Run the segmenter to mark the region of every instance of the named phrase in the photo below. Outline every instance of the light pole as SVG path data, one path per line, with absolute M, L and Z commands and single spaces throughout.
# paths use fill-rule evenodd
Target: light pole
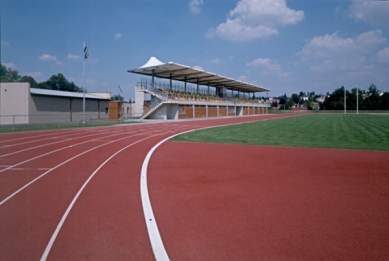
M 84 40 L 83 47 L 84 54 L 83 67 L 83 78 L 84 82 L 83 97 L 83 122 L 85 125 L 85 94 L 86 90 L 85 79 L 85 65 L 86 59 L 87 59 L 89 55 L 88 51 L 88 47 L 85 45 L 85 41 Z

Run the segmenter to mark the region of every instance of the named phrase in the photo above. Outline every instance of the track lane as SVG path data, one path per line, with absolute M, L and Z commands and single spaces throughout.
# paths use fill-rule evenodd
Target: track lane
M 8 237 L 0 237 L 0 245 L 2 249 L 0 256 L 0 260 L 36 260 L 40 258 L 50 238 L 61 217 L 76 193 L 91 173 L 105 160 L 113 153 L 122 148 L 123 144 L 114 143 L 109 146 L 99 148 L 94 151 L 93 158 L 86 154 L 73 160 L 68 164 L 61 166 L 51 173 L 45 176 L 33 184 L 27 187 L 20 193 L 9 200 L 0 206 L 0 214 L 1 234 Z M 133 138 L 128 138 L 124 144 L 133 142 L 141 138 L 138 135 L 137 139 Z
M 115 144 L 118 146 L 110 146 L 109 150 L 107 149 L 96 151 L 93 158 L 88 157 L 77 159 L 68 166 L 59 168 L 50 175 L 46 176 L 33 185 L 27 188 L 19 195 L 0 207 L 0 224 L 5 224 L 6 224 L 7 230 L 1 225 L 1 233 L 7 235 L 11 234 L 7 242 L 1 242 L 0 245 L 5 248 L 5 251 L 0 251 L 0 255 L 5 255 L 11 259 L 16 256 L 16 259 L 22 259 L 28 257 L 35 257 L 40 256 L 35 249 L 43 249 L 42 245 L 43 238 L 46 237 L 47 244 L 49 234 L 51 234 L 57 224 L 53 219 L 58 219 L 62 215 L 64 210 L 76 193 L 76 188 L 79 188 L 86 179 L 86 173 L 90 173 L 92 166 L 96 167 L 103 159 L 102 155 L 110 155 L 109 152 L 117 151 L 125 145 L 123 144 Z M 202 121 L 156 124 L 152 124 L 149 128 L 160 132 L 169 128 L 173 130 L 172 134 L 190 129 L 194 126 L 199 127 L 203 126 L 216 125 L 229 122 L 227 119 L 219 119 L 214 121 Z M 145 147 L 138 145 L 145 150 L 145 154 L 159 139 L 157 139 Z M 254 121 L 254 117 L 243 117 L 238 121 Z M 23 235 L 23 239 L 15 234 L 11 233 L 12 229 Z M 137 171 L 137 178 L 136 186 L 139 186 L 139 178 L 140 168 Z M 87 192 L 95 186 L 88 186 Z M 139 187 L 137 199 L 139 205 Z M 85 204 L 94 203 L 89 200 Z M 131 226 L 139 227 L 139 223 Z M 143 129 L 147 126 L 146 124 L 139 129 Z M 38 206 L 38 212 L 33 208 Z M 104 175 L 98 175 L 95 177 L 106 176 Z M 43 226 L 45 228 L 36 231 Z M 86 205 L 80 203 L 81 207 Z M 79 205 L 80 204 L 75 204 L 75 208 Z M 133 154 L 138 154 L 136 150 Z M 8 248 L 12 250 L 8 253 Z M 142 223 L 144 228 L 144 220 Z M 67 254 L 63 252 L 59 251 L 63 254 Z M 149 252 L 150 248 L 148 244 Z
M 18 260 L 40 255 L 34 251 L 39 248 L 39 242 L 42 244 L 42 239 L 33 234 L 40 225 L 45 224 L 45 229 L 39 231 L 39 235 L 43 237 L 50 229 L 46 230 L 54 219 L 59 213 L 61 209 L 65 209 L 65 205 L 61 205 L 65 201 L 69 201 L 69 197 L 77 192 L 73 189 L 80 186 L 80 182 L 85 180 L 85 173 L 90 173 L 92 167 L 104 160 L 104 156 L 120 149 L 125 144 L 121 143 L 117 143 L 107 148 L 100 148 L 95 151 L 92 161 L 89 156 L 77 158 L 70 166 L 62 166 L 50 175 L 40 179 L 38 183 L 32 185 L 23 190 L 21 194 L 14 197 L 9 201 L 2 205 L 0 209 L 0 224 L 2 224 L 2 234 L 10 235 L 4 243 L 5 238 L 2 238 L 0 245 L 8 250 L 10 249 L 14 251 L 0 251 L 0 259 L 12 259 L 11 256 L 16 256 Z M 36 213 L 35 209 L 32 208 L 37 205 L 50 212 L 43 214 L 40 212 Z M 159 132 L 154 126 L 150 132 Z M 138 137 L 147 135 L 143 131 Z M 20 237 L 19 234 L 25 234 L 22 240 Z M 46 244 L 48 239 L 44 240 Z M 55 221 L 52 225 L 56 225 Z
M 7 150 L 2 150 L 0 153 L 0 158 L 3 158 L 8 156 L 17 154 L 23 152 L 41 148 L 43 147 L 52 146 L 62 145 L 62 143 L 69 142 L 75 142 L 78 140 L 83 140 L 86 138 L 90 137 L 97 136 L 97 137 L 106 135 L 105 133 L 101 132 L 89 131 L 91 132 L 85 133 L 87 132 L 78 133 L 74 134 L 74 137 L 67 137 L 66 139 L 62 139 L 64 137 L 58 137 L 54 139 L 60 139 L 59 141 L 52 142 L 48 142 L 46 141 L 50 141 L 55 138 L 43 139 L 42 139 L 30 141 L 31 142 L 40 142 L 40 144 L 36 144 L 33 146 L 27 146 L 27 148 L 17 149 L 19 148 L 14 148 L 14 146 L 22 146 L 26 147 L 26 143 L 20 144 L 13 144 L 6 147 L 4 148 Z M 110 134 L 120 134 L 124 131 L 122 130 L 112 130 L 114 131 L 109 131 Z M 82 137 L 81 134 L 85 134 Z M 48 149 L 50 148 L 46 148 L 44 149 Z

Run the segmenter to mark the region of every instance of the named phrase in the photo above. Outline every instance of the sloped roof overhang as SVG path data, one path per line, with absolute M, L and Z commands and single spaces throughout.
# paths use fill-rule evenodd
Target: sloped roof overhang
M 259 86 L 247 83 L 222 76 L 187 66 L 171 62 L 167 63 L 163 63 L 154 57 L 151 57 L 149 61 L 144 65 L 139 68 L 135 69 L 128 70 L 128 72 L 133 73 L 139 74 L 146 75 L 153 77 L 176 80 L 194 84 L 205 85 L 215 87 L 224 87 L 228 89 L 237 91 L 246 92 L 265 92 L 270 90 Z

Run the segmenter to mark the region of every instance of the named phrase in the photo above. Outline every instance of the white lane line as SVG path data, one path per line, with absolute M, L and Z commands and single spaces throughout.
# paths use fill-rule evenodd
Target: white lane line
M 7 170 L 25 163 L 42 157 L 47 155 L 52 154 L 56 152 L 70 148 L 82 148 L 82 147 L 78 145 L 82 144 L 95 141 L 99 141 L 101 139 L 99 138 L 96 139 L 94 139 L 86 141 L 71 145 L 55 150 L 42 154 L 33 158 L 31 158 L 8 167 L 2 170 L 0 170 L 0 172 L 6 171 Z M 112 136 L 121 135 L 121 133 L 119 134 L 114 134 L 107 136 L 108 137 Z M 132 136 L 135 136 L 140 134 L 136 134 Z M 107 138 L 106 137 L 102 137 L 105 138 Z M 132 137 L 131 135 L 130 137 Z M 113 142 L 112 140 L 111 142 Z
M 31 136 L 30 135 L 26 137 L 27 136 L 23 136 L 19 138 L 9 139 L 5 139 L 2 141 L 0 141 L 0 145 L 2 143 L 12 142 L 15 141 L 28 139 L 33 138 L 37 138 L 42 137 L 42 136 L 47 138 L 48 137 L 56 135 L 61 135 L 62 133 L 62 132 L 60 133 L 51 133 L 49 134 L 47 133 L 39 135 Z M 21 132 L 17 134 L 21 134 L 20 135 L 26 134 L 26 132 Z M 69 134 L 70 130 L 67 131 L 69 132 L 65 134 Z M 78 132 L 74 131 L 72 132 L 76 133 Z M 71 132 L 70 134 L 72 134 Z
M 149 196 L 147 184 L 147 172 L 148 164 L 152 155 L 156 149 L 166 141 L 179 135 L 199 130 L 235 125 L 244 124 L 253 122 L 262 121 L 263 120 L 254 120 L 256 121 L 251 121 L 219 125 L 215 126 L 203 127 L 197 128 L 179 133 L 173 135 L 161 141 L 152 148 L 148 153 L 143 163 L 141 171 L 141 178 L 140 182 L 141 198 L 144 215 L 148 233 L 154 256 L 157 261 L 170 261 L 162 240 L 152 208 Z
M 160 133 L 142 139 L 132 143 L 126 146 L 118 151 L 112 155 L 97 168 L 90 176 L 85 182 L 75 196 L 65 212 L 55 230 L 43 254 L 41 258 L 41 261 L 45 261 L 60 230 L 67 217 L 73 206 L 82 192 L 89 182 L 102 167 L 114 157 L 121 152 L 126 149 L 140 142 L 158 135 L 164 134 L 165 133 Z
M 148 191 L 147 182 L 147 170 L 149 161 L 154 151 L 162 144 L 166 141 L 174 137 L 185 133 L 194 131 L 199 129 L 195 129 L 176 134 L 169 137 L 163 140 L 158 143 L 149 151 L 144 160 L 141 171 L 141 178 L 140 183 L 142 207 L 143 207 L 144 216 L 151 245 L 154 256 L 157 261 L 168 261 L 170 260 L 167 253 L 160 235 L 156 220 L 152 209 Z
M 32 168 L 26 167 L 28 168 L 11 168 L 7 169 L 12 171 L 13 170 L 49 170 L 52 168 Z
M 52 168 L 26 184 L 10 195 L 2 201 L 0 202 L 0 206 L 2 205 L 14 196 L 20 192 L 27 187 L 43 177 L 52 171 L 65 164 L 78 157 L 82 155 L 98 148 L 109 144 L 115 142 L 131 137 L 139 135 L 142 135 L 143 133 L 139 134 L 137 134 L 130 136 L 118 139 L 119 140 L 109 142 L 95 147 L 85 151 L 71 158 Z
M 44 144 L 33 147 L 29 147 L 31 148 L 24 149 L 10 153 L 2 155 L 0 155 L 0 158 L 8 156 L 19 153 L 30 150 L 55 144 L 60 143 L 66 141 L 64 140 L 62 141 L 60 141 Z M 70 140 L 65 140 L 67 141 L 72 140 L 85 138 L 91 136 L 95 136 L 99 134 L 90 134 L 88 135 L 82 136 L 69 139 Z M 102 137 L 100 137 L 103 138 L 110 137 L 110 136 L 119 135 L 123 133 L 121 132 L 113 132 L 117 134 L 113 134 L 108 136 Z M 96 138 L 92 140 L 99 140 L 100 138 Z M 82 144 L 81 143 L 77 143 L 80 144 Z M 83 143 L 85 142 L 81 142 Z
M 70 134 L 60 136 L 52 137 L 46 137 L 42 139 L 38 139 L 22 142 L 20 143 L 8 144 L 5 146 L 10 147 L 17 146 L 26 144 L 31 143 L 42 141 L 49 140 L 59 140 L 57 139 L 65 140 L 69 140 L 74 139 L 79 137 L 72 138 L 67 136 L 73 136 L 77 135 L 72 133 Z M 92 135 L 97 135 L 95 134 L 89 134 Z M 6 142 L 8 142 L 7 140 Z M 66 137 L 68 138 L 65 138 Z

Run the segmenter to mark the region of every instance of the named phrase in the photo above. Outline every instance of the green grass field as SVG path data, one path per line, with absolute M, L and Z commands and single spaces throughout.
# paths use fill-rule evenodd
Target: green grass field
M 332 148 L 368 150 L 382 150 L 389 151 L 389 115 L 375 115 L 361 114 L 357 115 L 327 114 L 314 115 L 310 114 L 301 116 L 263 121 L 202 130 L 180 135 L 171 140 L 176 141 L 224 143 L 281 146 Z
M 0 134 L 3 133 L 24 132 L 44 130 L 56 130 L 60 129 L 79 128 L 95 127 L 104 126 L 110 126 L 120 124 L 128 124 L 139 123 L 136 121 L 96 121 L 94 122 L 88 121 L 84 124 L 80 122 L 76 123 L 77 122 L 54 123 L 49 123 L 37 124 L 39 123 L 31 124 L 20 124 L 10 125 L 12 124 L 4 125 L 0 125 Z

